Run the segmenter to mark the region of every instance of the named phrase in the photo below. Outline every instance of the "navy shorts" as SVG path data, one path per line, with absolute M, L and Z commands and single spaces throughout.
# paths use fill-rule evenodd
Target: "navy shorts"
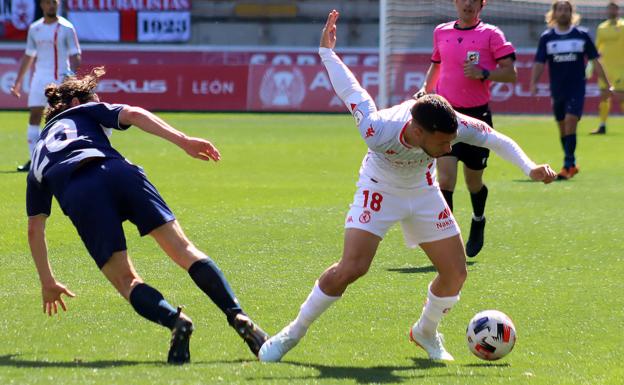
M 142 169 L 121 159 L 96 159 L 85 164 L 74 172 L 58 199 L 63 212 L 71 219 L 88 251 L 100 269 L 104 266 L 114 252 L 126 250 L 126 241 L 122 225 L 125 220 L 129 220 L 136 225 L 141 236 L 148 234 L 158 227 L 175 219 L 174 215 L 156 189 L 148 180 Z
M 463 162 L 469 169 L 476 170 L 484 170 L 487 166 L 487 161 L 491 150 L 483 147 L 474 146 L 466 143 L 459 142 L 452 145 L 452 151 L 442 156 L 452 156 Z M 492 115 L 488 105 L 485 105 L 471 108 L 453 107 L 456 111 L 466 115 L 480 120 L 493 127 Z
M 585 97 L 584 93 L 571 93 L 570 95 L 552 98 L 552 105 L 554 114 L 556 121 L 563 121 L 566 114 L 576 115 L 579 119 L 582 117 L 584 105 L 584 101 Z

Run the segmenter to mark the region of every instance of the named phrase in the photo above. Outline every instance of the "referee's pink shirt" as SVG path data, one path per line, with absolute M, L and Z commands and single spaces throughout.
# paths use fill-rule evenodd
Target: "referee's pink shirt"
M 502 31 L 497 27 L 480 21 L 475 27 L 468 29 L 455 29 L 456 21 L 439 24 L 434 30 L 433 39 L 433 52 L 430 61 L 440 64 L 440 72 L 436 87 L 436 93 L 445 97 L 453 107 L 459 107 L 468 108 L 481 106 L 490 102 L 490 81 L 485 81 L 470 79 L 464 76 L 463 66 L 469 52 L 479 52 L 478 66 L 490 71 L 496 68 L 496 61 L 514 53 L 515 49 L 511 43 L 506 40 Z

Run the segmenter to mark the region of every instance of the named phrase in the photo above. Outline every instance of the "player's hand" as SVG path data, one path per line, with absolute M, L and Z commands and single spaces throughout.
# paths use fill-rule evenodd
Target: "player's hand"
M 70 297 L 75 297 L 75 294 L 68 289 L 62 284 L 56 281 L 50 285 L 42 285 L 43 312 L 48 314 L 51 317 L 53 313 L 57 315 L 58 309 L 58 303 L 64 311 L 68 311 L 66 305 L 61 295 L 64 294 Z
M 532 180 L 537 181 L 541 181 L 546 184 L 550 183 L 556 179 L 557 175 L 555 171 L 547 164 L 539 165 L 534 168 L 530 171 L 529 176 Z
M 529 87 L 529 92 L 531 96 L 535 96 L 537 93 L 537 85 L 535 83 L 531 83 Z
M 325 25 L 322 31 L 320 42 L 320 47 L 334 49 L 336 42 L 336 30 L 337 32 L 336 22 L 339 16 L 339 12 L 334 9 L 329 14 Z
M 221 157 L 220 153 L 216 147 L 210 142 L 201 138 L 189 137 L 182 143 L 181 147 L 192 157 L 204 160 L 208 160 L 219 161 Z
M 15 96 L 16 98 L 20 98 L 21 96 L 20 90 L 21 88 L 21 83 L 16 82 L 10 89 L 11 94 Z
M 464 69 L 463 67 L 465 77 L 472 79 L 480 80 L 483 76 L 483 72 L 482 68 L 479 67 L 471 62 L 466 60 L 464 63 Z

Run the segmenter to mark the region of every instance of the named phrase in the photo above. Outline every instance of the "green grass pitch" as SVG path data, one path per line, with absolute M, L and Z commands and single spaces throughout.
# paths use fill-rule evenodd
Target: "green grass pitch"
M 183 304 L 197 326 L 191 342 L 193 364 L 179 367 L 165 365 L 169 332 L 139 317 L 104 278 L 86 252 L 74 228 L 55 203 L 47 230 L 50 259 L 57 278 L 78 295 L 68 301 L 69 311 L 50 319 L 42 313 L 39 283 L 27 246 L 24 195 L 26 177 L 13 171 L 27 156 L 25 148 L 26 112 L 2 112 L 0 132 L 0 264 L 0 384 L 372 384 L 622 384 L 624 377 L 624 203 L 624 119 L 612 118 L 607 136 L 588 136 L 598 121 L 588 116 L 579 127 L 578 162 L 582 172 L 572 180 L 545 185 L 531 182 L 515 167 L 492 155 L 485 177 L 490 190 L 487 208 L 486 245 L 479 256 L 468 261 L 469 275 L 458 304 L 444 320 L 440 329 L 457 361 L 447 364 L 429 362 L 424 352 L 408 342 L 408 328 L 418 317 L 433 270 L 422 251 L 405 249 L 399 227 L 394 227 L 385 239 L 368 275 L 351 286 L 341 300 L 320 318 L 299 346 L 279 364 L 258 363 L 215 307 L 194 285 L 186 273 L 173 264 L 149 237 L 139 238 L 135 228 L 127 225 L 128 251 L 145 281 L 160 289 L 173 305 Z M 113 135 L 112 142 L 130 161 L 143 166 L 193 241 L 218 262 L 245 308 L 269 333 L 275 333 L 293 318 L 321 272 L 341 255 L 344 216 L 353 197 L 358 168 L 366 148 L 348 115 L 206 114 L 160 114 L 173 125 L 193 135 L 207 137 L 219 147 L 224 158 L 217 164 L 194 161 L 173 145 L 135 129 Z M 476 312 L 492 308 L 509 314 L 517 326 L 518 340 L 513 352 L 501 361 L 489 363 L 472 356 L 465 345 L 465 324 Z M 498 129 L 516 139 L 533 159 L 560 168 L 563 156 L 552 117 L 498 116 L 494 118 Z M 466 233 L 470 218 L 469 198 L 461 178 L 456 191 L 456 217 Z

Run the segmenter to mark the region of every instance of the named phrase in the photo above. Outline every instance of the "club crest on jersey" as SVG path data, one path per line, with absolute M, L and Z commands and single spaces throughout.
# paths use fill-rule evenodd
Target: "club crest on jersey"
M 372 125 L 367 129 L 366 134 L 366 138 L 373 137 L 375 135 L 375 131 L 373 127 L 372 126 Z
M 473 64 L 479 64 L 479 62 L 480 56 L 479 51 L 468 51 L 466 55 L 466 61 L 467 61 Z
M 366 210 L 364 210 L 362 214 L 361 214 L 359 218 L 359 222 L 364 224 L 369 223 L 371 219 L 371 215 L 370 211 Z

